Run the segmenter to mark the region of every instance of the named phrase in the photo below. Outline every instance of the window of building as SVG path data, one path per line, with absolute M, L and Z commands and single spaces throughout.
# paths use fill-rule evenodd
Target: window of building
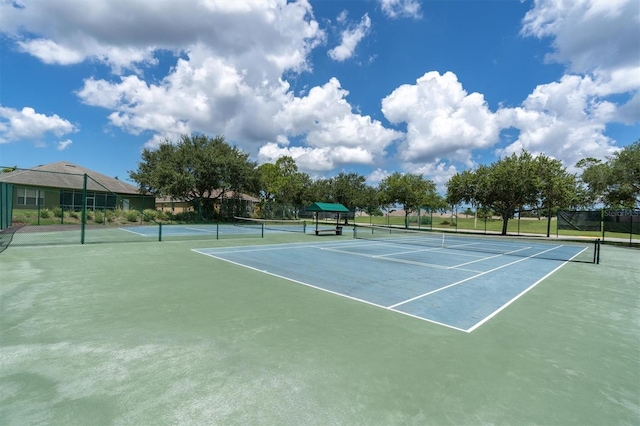
M 24 188 L 16 188 L 17 198 L 17 205 L 28 206 L 44 206 L 44 192 L 36 189 Z

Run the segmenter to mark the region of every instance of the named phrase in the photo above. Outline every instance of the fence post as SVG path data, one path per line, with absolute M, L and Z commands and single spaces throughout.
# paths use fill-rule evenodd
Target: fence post
M 84 244 L 85 240 L 85 236 L 86 214 L 86 209 L 87 187 L 87 175 L 86 172 L 83 176 L 83 181 L 82 200 L 81 223 L 81 244 Z

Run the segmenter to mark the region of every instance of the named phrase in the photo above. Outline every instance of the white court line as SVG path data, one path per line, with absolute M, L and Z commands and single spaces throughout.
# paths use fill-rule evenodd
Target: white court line
M 481 272 L 476 275 L 399 303 L 389 306 L 385 306 L 343 294 L 307 283 L 259 269 L 201 251 L 206 249 L 191 249 L 192 251 L 220 260 L 270 275 L 343 297 L 414 318 L 463 332 L 470 333 L 492 318 L 549 276 L 585 251 L 585 248 L 573 256 L 570 260 L 563 263 L 486 317 L 468 329 L 464 329 L 412 314 L 395 309 L 396 307 L 460 284 L 494 271 L 498 270 L 560 248 L 565 246 L 559 245 L 533 255 L 519 259 L 488 271 Z M 329 246 L 347 246 L 372 245 L 370 244 L 353 244 L 346 242 L 332 242 L 328 243 L 316 243 L 311 245 L 304 243 L 288 244 L 286 248 L 279 245 L 266 246 L 262 248 L 255 248 L 244 250 L 217 252 L 223 254 L 254 251 L 291 249 L 293 247 L 310 248 L 334 251 L 346 254 L 362 256 L 370 258 L 374 256 L 360 254 L 329 248 Z M 430 265 L 416 262 L 404 261 L 403 263 L 410 263 L 422 266 L 434 266 L 442 269 L 442 265 Z M 476 260 L 480 261 L 495 257 L 502 256 L 502 254 Z M 400 261 L 397 259 L 382 259 L 388 261 Z M 466 269 L 459 269 L 463 271 L 480 272 Z
M 524 290 L 506 303 L 501 307 L 474 325 L 474 326 L 467 330 L 469 333 L 473 331 L 485 323 L 518 299 L 541 282 L 562 267 L 585 251 L 588 248 L 586 247 L 572 257 L 567 261 L 563 262 L 563 263 L 526 289 Z M 559 248 L 563 245 L 554 248 Z
M 415 250 L 411 250 L 399 252 L 387 253 L 389 254 L 374 255 L 373 257 L 379 258 L 398 255 L 407 254 L 426 252 L 431 252 L 440 250 L 444 250 L 444 248 L 442 247 L 431 247 L 433 248 Z
M 355 256 L 363 257 L 371 259 L 383 260 L 389 262 L 407 264 L 426 267 L 429 267 L 437 269 L 450 269 L 450 267 L 442 265 L 408 260 L 385 257 L 381 257 L 380 255 L 373 255 L 362 253 L 352 252 L 344 250 L 333 248 L 325 248 L 319 247 L 320 250 L 322 250 L 345 254 Z M 474 270 L 467 270 L 470 272 L 476 273 L 480 271 Z M 459 270 L 464 271 L 464 268 Z
M 318 245 L 336 245 L 331 243 L 291 243 L 289 244 L 281 244 L 273 245 L 273 244 L 257 246 L 239 247 L 211 248 L 193 249 L 200 253 L 209 255 L 214 253 L 219 254 L 245 253 L 265 251 L 269 251 L 288 250 L 304 248 L 317 248 Z M 213 253 L 200 252 L 206 250 L 213 250 Z
M 340 293 L 324 288 L 310 284 L 284 276 L 237 262 L 210 254 L 202 252 L 197 249 L 190 249 L 194 252 L 239 266 L 279 278 L 283 279 L 312 288 L 359 302 L 361 302 L 372 306 L 404 315 L 449 328 L 459 331 L 466 332 L 468 331 L 448 324 L 442 323 L 418 316 L 400 311 L 394 310 L 378 304 Z
M 196 231 L 208 233 L 215 233 L 218 231 L 216 230 L 210 230 L 201 228 L 197 228 L 193 227 L 185 226 L 183 229 Z
M 491 259 L 519 252 L 519 251 L 528 249 L 531 247 L 526 247 L 526 248 L 515 250 L 508 252 L 486 257 L 482 257 L 478 259 L 450 267 L 453 269 L 470 264 L 480 262 Z
M 568 261 L 563 263 L 554 269 L 527 288 L 507 302 L 499 308 L 467 330 L 470 333 L 488 321 L 518 299 L 552 274 L 565 265 Z
M 135 232 L 129 229 L 125 228 L 117 228 L 123 231 L 133 233 L 133 234 L 145 237 L 148 237 L 151 236 L 143 233 Z
M 487 274 L 506 267 L 516 264 L 550 251 L 551 251 L 559 248 L 563 246 L 558 246 L 531 256 L 525 257 L 498 267 L 483 272 L 478 274 L 448 285 L 414 297 L 399 303 L 392 305 L 387 308 L 392 309 L 402 305 L 433 294 L 441 291 L 458 285 L 476 278 Z

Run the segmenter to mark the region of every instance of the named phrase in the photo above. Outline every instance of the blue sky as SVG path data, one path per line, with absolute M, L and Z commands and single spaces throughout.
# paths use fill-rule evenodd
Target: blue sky
M 301 170 L 315 177 L 329 177 L 343 171 L 363 174 L 373 186 L 393 171 L 420 173 L 436 182 L 441 190 L 453 174 L 525 149 L 557 158 L 573 173 L 575 162 L 588 156 L 603 159 L 640 138 L 640 7 L 636 0 L 358 0 L 347 1 L 172 0 L 63 0 L 0 0 L 0 166 L 29 167 L 64 160 L 125 180 L 137 166 L 142 149 L 193 132 L 222 136 L 247 152 L 258 162 L 273 162 L 282 155 L 293 156 Z

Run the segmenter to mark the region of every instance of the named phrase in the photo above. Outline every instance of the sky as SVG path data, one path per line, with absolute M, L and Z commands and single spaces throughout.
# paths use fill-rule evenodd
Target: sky
M 260 164 L 288 155 L 312 178 L 329 178 L 342 172 L 362 174 L 374 186 L 391 173 L 416 173 L 434 181 L 443 194 L 450 176 L 525 150 L 561 160 L 569 172 L 579 172 L 574 164 L 587 156 L 603 160 L 640 138 L 640 2 L 634 0 L 95 0 L 0 0 L 0 166 L 32 167 L 64 160 L 131 183 L 128 172 L 137 170 L 142 150 L 187 134 L 221 135 Z

